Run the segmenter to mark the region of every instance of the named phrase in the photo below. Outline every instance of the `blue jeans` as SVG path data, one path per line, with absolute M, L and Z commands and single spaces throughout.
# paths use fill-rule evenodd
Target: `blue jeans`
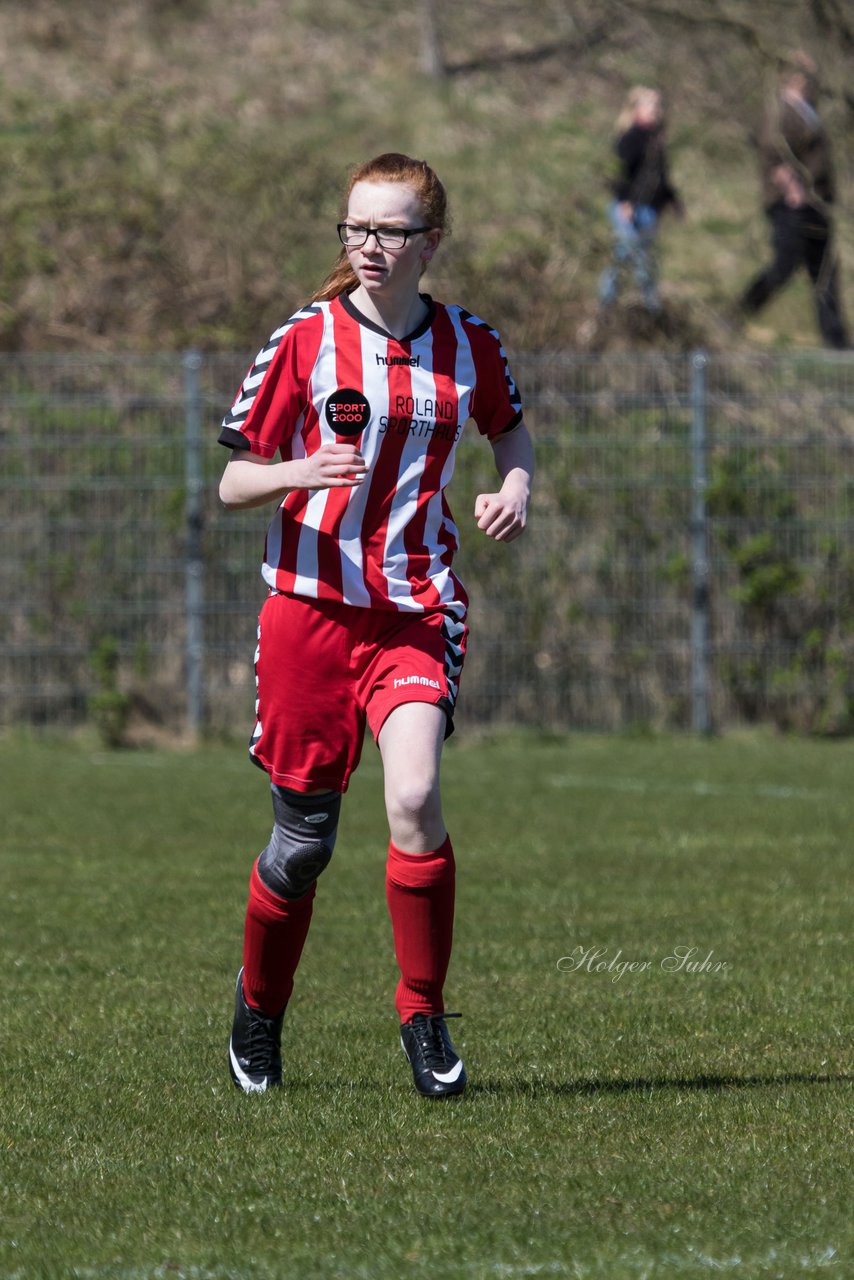
M 632 271 L 647 310 L 656 311 L 660 309 L 657 286 L 657 266 L 655 256 L 655 244 L 659 215 L 652 207 L 641 205 L 634 206 L 633 216 L 629 221 L 624 217 L 617 201 L 613 201 L 608 208 L 608 216 L 615 237 L 612 263 L 600 276 L 598 293 L 600 302 L 604 307 L 612 304 L 618 295 L 621 276 L 629 267 Z

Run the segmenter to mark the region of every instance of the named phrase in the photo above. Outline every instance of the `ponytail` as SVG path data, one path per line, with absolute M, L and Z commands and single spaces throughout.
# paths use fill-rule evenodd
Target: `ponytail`
M 321 285 L 311 296 L 310 302 L 331 300 L 343 293 L 347 293 L 357 286 L 358 280 L 349 261 L 346 251 L 342 250 L 333 268 Z

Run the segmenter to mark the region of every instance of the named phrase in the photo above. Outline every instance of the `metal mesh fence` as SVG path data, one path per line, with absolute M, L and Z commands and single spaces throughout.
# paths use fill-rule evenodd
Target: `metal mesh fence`
M 849 732 L 854 725 L 854 469 L 854 359 L 834 352 L 762 357 L 522 355 L 512 361 L 537 447 L 539 469 L 534 516 L 526 537 L 505 548 L 480 536 L 471 517 L 476 492 L 496 487 L 490 450 L 474 431 L 463 440 L 450 496 L 464 540 L 457 567 L 472 597 L 470 649 L 463 680 L 459 722 L 610 728 L 639 724 L 701 728 L 764 720 L 806 731 Z M 1 357 L 0 367 L 0 475 L 3 554 L 0 563 L 0 724 L 73 725 L 93 716 L 117 735 L 151 730 L 174 734 L 202 726 L 213 732 L 248 732 L 252 716 L 255 619 L 265 591 L 258 570 L 268 512 L 226 513 L 215 490 L 227 454 L 217 445 L 218 423 L 249 363 L 243 356 Z

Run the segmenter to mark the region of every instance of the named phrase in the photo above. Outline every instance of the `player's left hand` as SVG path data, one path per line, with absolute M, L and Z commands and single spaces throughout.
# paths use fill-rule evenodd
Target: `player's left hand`
M 496 541 L 509 542 L 517 538 L 524 532 L 527 514 L 527 502 L 519 497 L 500 492 L 489 494 L 481 494 L 476 498 L 474 515 L 479 529 Z

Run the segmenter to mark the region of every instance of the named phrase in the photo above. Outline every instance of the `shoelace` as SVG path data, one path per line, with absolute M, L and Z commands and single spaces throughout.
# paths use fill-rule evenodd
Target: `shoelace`
M 277 1051 L 275 1047 L 275 1036 L 277 1019 L 267 1017 L 256 1010 L 252 1010 L 252 1016 L 249 1023 L 249 1044 L 252 1069 L 258 1072 L 273 1072 L 277 1056 Z
M 461 1017 L 460 1012 L 429 1015 L 416 1015 L 411 1024 L 416 1035 L 418 1046 L 429 1069 L 441 1069 L 450 1065 L 447 1054 L 448 1044 L 446 1039 L 447 1031 L 443 1024 L 445 1019 Z

